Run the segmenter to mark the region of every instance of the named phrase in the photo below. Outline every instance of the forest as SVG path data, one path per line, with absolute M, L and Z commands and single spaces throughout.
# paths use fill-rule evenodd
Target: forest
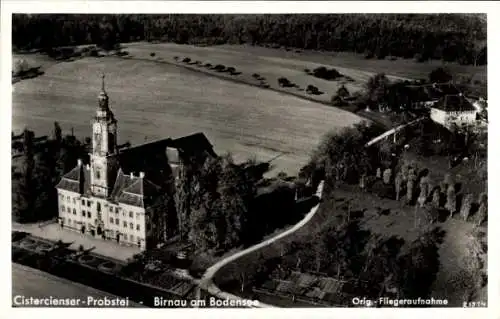
M 308 49 L 363 54 L 366 58 L 381 59 L 392 57 L 414 59 L 420 62 L 432 59 L 471 65 L 483 65 L 487 64 L 486 21 L 481 15 L 447 14 L 330 14 L 217 15 L 213 14 L 203 15 L 168 14 L 156 15 L 95 15 L 33 14 L 13 14 L 12 34 L 14 50 L 35 50 L 49 51 L 55 47 L 89 44 L 96 44 L 105 49 L 111 49 L 118 43 L 124 43 L 134 41 L 152 41 L 173 42 L 181 44 L 215 45 L 224 44 L 243 44 L 302 49 Z

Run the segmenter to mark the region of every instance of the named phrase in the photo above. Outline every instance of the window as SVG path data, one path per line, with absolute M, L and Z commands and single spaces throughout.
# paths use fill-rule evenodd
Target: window
M 115 207 L 115 213 L 117 214 L 119 212 L 119 208 L 117 207 Z
M 85 200 L 83 198 L 81 201 L 82 205 L 85 205 Z
M 123 221 L 123 227 L 126 228 L 127 228 L 127 222 L 125 221 Z
M 133 211 L 129 211 L 129 217 L 132 218 L 133 218 Z
M 73 215 L 76 215 L 76 210 L 77 209 L 73 208 Z
M 127 236 L 128 238 L 127 234 L 124 234 L 124 236 L 123 234 L 124 240 L 128 240 Z
M 140 225 L 138 224 L 136 224 L 136 230 L 139 231 L 140 229 Z
M 101 210 L 101 205 L 98 201 L 97 203 L 97 211 L 100 212 Z
M 72 221 L 69 217 L 68 221 L 68 225 L 69 223 L 71 226 L 72 222 Z
M 90 207 L 92 202 L 88 200 L 87 201 L 87 207 Z
M 65 212 L 65 207 L 63 204 L 61 207 L 61 211 L 64 212 Z
M 77 199 L 73 198 L 73 204 L 76 204 L 76 200 Z
M 140 217 L 140 213 L 138 213 L 140 212 L 136 213 L 136 219 L 139 219 Z
M 113 208 L 111 205 L 109 208 L 109 212 L 113 212 Z
M 110 238 L 114 238 L 115 237 L 114 232 L 115 231 L 111 230 L 109 231 L 110 237 Z
M 134 223 L 129 223 L 130 230 L 131 228 L 133 230 L 134 229 L 133 224 Z
M 130 235 L 130 240 L 131 242 L 134 241 L 134 236 L 132 235 Z
M 91 218 L 91 213 L 89 210 L 87 213 L 87 217 L 90 218 Z
M 82 216 L 85 217 L 86 216 L 86 212 L 83 210 L 82 211 Z
M 70 196 L 67 196 L 67 201 L 70 202 Z
M 113 225 L 114 221 L 112 217 L 111 216 L 110 219 L 110 223 L 112 223 Z
M 119 225 L 119 220 L 117 217 L 115 220 L 115 224 L 118 225 Z

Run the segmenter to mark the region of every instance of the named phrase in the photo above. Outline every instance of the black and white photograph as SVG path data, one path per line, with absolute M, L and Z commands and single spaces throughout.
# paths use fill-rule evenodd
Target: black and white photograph
M 391 13 L 388 1 L 385 13 L 172 13 L 64 12 L 38 13 L 17 11 L 10 13 L 11 54 L 11 152 L 10 156 L 11 180 L 11 308 L 322 308 L 488 308 L 488 138 L 487 13 Z

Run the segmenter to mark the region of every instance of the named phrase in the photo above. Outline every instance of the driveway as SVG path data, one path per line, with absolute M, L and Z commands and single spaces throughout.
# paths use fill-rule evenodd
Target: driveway
M 81 244 L 86 249 L 94 248 L 93 252 L 105 256 L 124 261 L 136 254 L 140 252 L 140 248 L 135 247 L 120 245 L 113 241 L 106 241 L 76 232 L 65 229 L 61 229 L 60 225 L 56 223 L 51 223 L 43 225 L 35 224 L 20 224 L 12 222 L 12 230 L 28 232 L 35 236 L 54 241 L 61 240 L 64 242 L 72 242 L 70 249 L 73 249 L 77 250 Z

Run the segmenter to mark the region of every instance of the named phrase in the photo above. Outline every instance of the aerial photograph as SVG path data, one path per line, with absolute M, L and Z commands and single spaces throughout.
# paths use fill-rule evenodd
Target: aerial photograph
M 11 221 L 12 307 L 145 308 L 372 308 L 488 307 L 488 167 L 487 14 L 442 13 L 398 14 L 99 14 L 13 13 L 12 18 Z

